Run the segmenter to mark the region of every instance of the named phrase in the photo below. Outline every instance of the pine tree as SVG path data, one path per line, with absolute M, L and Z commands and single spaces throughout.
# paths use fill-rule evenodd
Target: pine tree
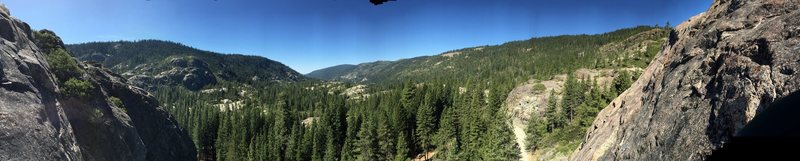
M 222 117 L 217 137 L 219 137 L 215 140 L 221 140 L 228 139 L 230 134 L 229 122 L 228 117 Z M 229 144 L 225 144 L 227 143 L 225 142 L 220 141 L 216 143 L 217 151 L 217 155 L 216 153 L 217 159 L 215 160 L 219 160 L 222 161 L 226 159 L 224 158 L 227 154 L 229 149 Z
M 458 142 L 456 138 L 451 138 L 446 141 L 441 145 L 437 148 L 439 149 L 437 153 L 434 157 L 433 159 L 436 160 L 452 161 L 456 161 L 459 160 L 459 155 L 458 157 L 459 151 L 459 146 Z
M 486 124 L 483 118 L 485 114 L 481 112 L 484 104 L 483 94 L 481 90 L 473 90 L 471 93 L 471 99 L 468 99 L 470 103 L 466 107 L 462 108 L 463 113 L 459 116 L 464 116 L 459 119 L 461 121 L 462 129 L 461 137 L 462 141 L 459 159 L 468 160 L 481 160 L 481 154 L 482 139 L 486 132 Z
M 301 125 L 296 126 L 295 128 L 302 132 L 302 138 L 298 137 L 299 142 L 297 148 L 296 153 L 294 156 L 294 160 L 303 161 L 307 161 L 312 159 L 313 153 L 314 153 L 312 148 L 314 144 L 314 137 L 313 132 L 309 129 Z
M 311 160 L 314 161 L 323 161 L 324 156 L 327 150 L 326 147 L 326 137 L 324 127 L 322 122 L 315 122 L 312 126 L 312 133 L 313 137 L 311 141 L 312 143 L 311 151 L 312 149 Z
M 614 78 L 612 92 L 615 96 L 620 94 L 629 88 L 633 82 L 632 79 L 632 77 L 629 72 L 625 71 L 619 71 L 620 75 Z
M 416 88 L 414 84 L 410 82 L 406 82 L 403 87 L 400 100 L 402 104 L 402 107 L 406 109 L 412 108 L 416 108 L 415 105 L 414 99 L 415 95 L 415 88 Z
M 398 153 L 395 156 L 395 157 L 394 161 L 404 161 L 411 160 L 408 158 L 410 151 L 408 145 L 408 141 L 406 141 L 408 136 L 407 135 L 405 132 L 401 132 L 398 136 L 396 152 Z
M 579 106 L 584 103 L 585 97 L 586 85 L 583 83 L 577 80 L 574 76 L 570 75 L 565 83 L 564 88 L 564 94 L 561 105 L 562 111 L 561 111 L 566 120 L 571 121 L 576 118 L 576 111 Z
M 346 122 L 347 114 L 346 109 L 342 106 L 344 106 L 338 99 L 332 102 L 334 103 L 329 103 L 325 113 L 322 118 L 323 119 L 322 123 L 325 128 L 326 126 L 326 134 L 325 153 L 324 160 L 327 161 L 337 160 L 340 158 L 340 154 L 346 150 L 342 150 L 342 147 L 345 143 L 345 137 L 349 135 L 346 132 L 351 130 L 351 127 L 347 127 L 347 120 Z
M 604 97 L 603 98 L 604 93 L 599 85 L 594 81 L 592 81 L 592 88 L 591 88 L 584 104 L 581 105 L 579 117 L 580 120 L 579 123 L 582 127 L 588 127 L 592 123 L 594 118 L 601 109 L 605 107 L 608 103 Z
M 361 124 L 361 127 L 357 135 L 359 139 L 357 143 L 356 150 L 357 155 L 356 160 L 365 161 L 371 161 L 380 159 L 378 151 L 379 147 L 376 130 L 374 123 L 371 119 L 368 119 L 372 117 L 367 117 L 367 120 Z
M 395 131 L 390 128 L 386 120 L 382 118 L 382 120 L 378 126 L 377 133 L 377 137 L 380 138 L 378 142 L 379 142 L 379 152 L 380 156 L 382 156 L 381 160 L 391 160 L 393 159 L 395 154 L 396 154 L 396 136 Z
M 284 94 L 281 91 L 278 96 L 277 102 L 275 106 L 276 114 L 275 120 L 271 131 L 273 132 L 272 136 L 273 138 L 272 145 L 270 145 L 270 158 L 274 158 L 276 160 L 285 160 L 286 147 L 286 143 L 291 139 L 287 137 L 290 134 L 288 129 L 290 125 L 291 120 L 287 104 L 284 98 Z
M 457 113 L 455 107 L 445 107 L 442 114 L 440 123 L 440 127 L 437 133 L 437 141 L 436 141 L 438 145 L 444 145 L 452 139 L 457 138 L 459 126 L 458 123 L 459 122 Z
M 566 122 L 558 110 L 557 98 L 555 94 L 555 91 L 551 91 L 551 92 L 548 98 L 547 106 L 544 117 L 545 117 L 544 121 L 546 122 L 548 132 L 553 132 L 556 128 L 560 128 L 563 126 L 564 122 Z
M 357 134 L 358 136 L 359 129 L 361 126 L 361 118 L 357 116 L 349 116 L 347 120 L 347 122 L 346 139 L 345 139 L 340 152 L 340 160 L 347 161 L 351 160 L 355 160 L 357 155 L 356 150 L 356 146 L 358 139 L 359 141 Z
M 422 105 L 417 112 L 416 129 L 416 134 L 419 141 L 420 146 L 424 151 L 431 150 L 433 143 L 433 138 L 435 133 L 436 127 L 435 109 L 433 106 L 431 93 L 427 93 L 425 96 L 425 101 Z
M 513 137 L 514 135 L 511 131 L 510 126 L 506 122 L 506 116 L 503 111 L 499 111 L 494 114 L 494 118 L 488 129 L 487 134 L 483 136 L 483 144 L 481 149 L 482 155 L 482 160 L 494 160 L 498 161 L 509 160 L 519 160 L 520 156 L 517 144 Z
M 530 116 L 532 117 L 528 120 L 528 124 L 526 130 L 526 143 L 527 147 L 524 147 L 528 150 L 531 151 L 535 151 L 541 138 L 547 131 L 547 126 L 541 118 L 537 116 Z

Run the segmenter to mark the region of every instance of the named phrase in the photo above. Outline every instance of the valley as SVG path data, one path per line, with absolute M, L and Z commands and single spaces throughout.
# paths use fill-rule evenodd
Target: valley
M 534 37 L 492 45 L 466 47 L 428 55 L 395 60 L 336 65 L 302 74 L 278 61 L 260 56 L 214 52 L 166 40 L 106 41 L 66 44 L 55 31 L 34 28 L 15 17 L 4 6 L 0 8 L 0 144 L 0 160 L 191 160 L 214 161 L 263 160 L 351 160 L 368 161 L 483 160 L 704 160 L 726 146 L 754 118 L 787 96 L 797 92 L 800 80 L 795 71 L 800 70 L 798 48 L 800 41 L 800 1 L 758 1 L 718 0 L 706 11 L 676 26 L 634 26 L 601 33 Z
M 641 26 L 595 35 L 575 35 L 535 38 L 496 45 L 460 49 L 433 56 L 361 64 L 354 67 L 345 65 L 315 71 L 308 74 L 309 79 L 286 72 L 288 68 L 277 70 L 260 70 L 258 75 L 271 75 L 274 81 L 248 79 L 252 73 L 241 78 L 229 78 L 224 71 L 235 69 L 223 60 L 230 56 L 205 52 L 174 43 L 150 40 L 135 42 L 107 42 L 67 45 L 68 50 L 80 60 L 97 63 L 122 73 L 133 82 L 146 82 L 142 88 L 149 89 L 191 135 L 201 160 L 270 160 L 311 160 L 324 159 L 356 160 L 455 159 L 464 160 L 556 158 L 565 159 L 578 144 L 593 116 L 633 80 L 666 40 L 667 28 Z M 191 82 L 194 73 L 182 74 L 175 70 L 204 71 L 214 82 Z M 160 55 L 157 59 L 143 59 L 144 63 L 129 58 L 148 53 Z M 537 122 L 548 126 L 540 131 L 532 131 L 532 117 L 538 117 Z M 172 77 L 178 78 L 173 80 L 152 81 Z M 205 84 L 198 88 L 186 84 Z M 526 137 L 529 132 L 541 137 Z M 247 67 L 248 61 L 236 61 Z M 156 45 L 161 50 L 147 49 Z M 198 61 L 202 61 L 202 65 L 190 65 Z M 178 76 L 163 76 L 176 72 Z M 144 77 L 151 81 L 136 81 Z M 556 102 L 548 108 L 548 102 Z

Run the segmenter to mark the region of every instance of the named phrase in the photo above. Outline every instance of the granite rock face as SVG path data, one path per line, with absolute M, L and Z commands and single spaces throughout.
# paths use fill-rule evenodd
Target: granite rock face
M 589 128 L 584 142 L 572 156 L 572 160 L 702 160 L 731 139 L 741 128 L 773 102 L 800 89 L 800 77 L 796 74 L 800 69 L 800 7 L 799 0 L 716 0 L 709 10 L 677 26 L 662 50 L 633 85 L 599 113 L 593 124 Z
M 92 88 L 86 92 L 88 96 L 79 98 L 62 95 L 63 89 L 46 59 L 46 53 L 35 44 L 30 27 L 20 20 L 10 17 L 7 11 L 0 15 L 0 74 L 0 160 L 158 160 L 196 160 L 196 152 L 186 130 L 178 126 L 177 122 L 167 112 L 160 108 L 154 98 L 144 91 L 130 84 L 124 79 L 106 69 L 87 64 L 79 63 L 82 73 L 78 78 L 89 82 Z M 54 46 L 64 46 L 58 39 Z M 117 98 L 121 103 L 111 102 Z
M 59 102 L 56 91 L 58 88 L 55 83 L 55 78 L 48 68 L 45 57 L 31 40 L 29 26 L 17 19 L 9 17 L 8 12 L 2 12 L 0 19 L 0 32 L 2 36 L 0 40 L 0 86 L 0 160 L 74 160 L 82 155 L 70 123 L 63 107 Z
M 173 117 L 158 106 L 157 100 L 144 90 L 129 83 L 122 77 L 104 68 L 99 68 L 91 66 L 86 67 L 87 74 L 93 78 L 101 89 L 106 91 L 105 95 L 115 97 L 121 100 L 124 107 L 116 107 L 116 109 L 112 109 L 113 115 L 119 118 L 124 118 L 134 129 L 140 140 L 132 140 L 133 143 L 142 142 L 145 150 L 143 155 L 135 155 L 135 157 L 144 157 L 145 160 L 196 160 L 196 150 L 193 143 L 186 130 L 179 126 Z M 126 144 L 126 141 L 119 144 L 122 145 Z M 121 109 L 125 112 L 116 111 Z
M 170 60 L 171 69 L 163 72 L 155 76 L 154 81 L 160 84 L 176 85 L 178 84 L 182 85 L 188 89 L 193 90 L 198 90 L 207 85 L 217 83 L 216 77 L 215 77 L 210 69 L 209 70 L 208 64 L 198 59 L 174 58 Z

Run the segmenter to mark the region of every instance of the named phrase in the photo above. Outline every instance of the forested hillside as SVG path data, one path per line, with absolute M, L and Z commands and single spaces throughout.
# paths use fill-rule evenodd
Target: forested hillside
M 714 160 L 731 154 L 760 156 L 753 151 L 766 148 L 746 144 L 778 142 L 792 146 L 792 129 L 779 114 L 800 93 L 800 44 L 800 0 L 730 0 L 578 3 L 549 3 L 538 1 L 448 3 L 436 1 L 369 0 L 373 4 L 336 1 L 313 3 L 294 1 L 260 1 L 224 3 L 183 3 L 115 2 L 88 5 L 84 2 L 52 3 L 43 8 L 39 3 L 8 1 L 7 5 L 23 8 L 13 15 L 37 19 L 30 25 L 12 16 L 5 4 L 0 3 L 0 160 L 238 161 L 410 161 L 659 160 Z M 263 50 L 276 57 L 291 59 L 292 67 L 313 67 L 320 60 L 343 64 L 343 57 L 357 57 L 374 53 L 378 58 L 400 54 L 431 54 L 401 59 L 337 65 L 302 74 L 280 62 L 259 56 L 209 51 L 198 48 Z M 519 38 L 532 33 L 545 36 L 513 40 L 504 43 L 439 50 L 442 46 Z M 698 12 L 702 12 L 677 26 L 626 26 L 621 25 L 680 21 Z M 111 36 L 122 41 L 76 42 Z M 575 10 L 592 10 L 592 15 L 573 14 Z M 437 53 L 397 53 L 435 49 Z M 696 7 L 711 2 L 705 13 Z M 179 42 L 152 39 L 134 40 L 143 37 L 167 39 Z M 587 34 L 553 35 L 566 32 Z M 193 47 L 180 42 L 203 45 Z M 738 148 L 751 150 L 739 154 Z
M 405 83 L 396 88 L 370 88 L 362 92 L 373 94 L 363 99 L 354 99 L 346 94 L 348 84 L 309 82 L 305 83 L 272 86 L 252 92 L 231 86 L 218 88 L 223 90 L 197 93 L 185 90 L 161 90 L 157 96 L 162 100 L 175 100 L 165 104 L 181 123 L 191 131 L 201 155 L 200 159 L 236 160 L 407 160 L 422 152 L 437 150 L 435 157 L 464 160 L 509 159 L 519 158 L 517 148 L 501 107 L 505 94 L 484 86 L 474 85 L 465 90 L 435 82 L 423 83 Z M 221 98 L 236 100 L 214 102 L 197 100 L 214 100 Z
M 516 160 L 521 157 L 519 148 L 551 147 L 556 146 L 565 149 L 575 147 L 574 141 L 582 137 L 588 124 L 602 107 L 626 87 L 636 74 L 618 77 L 613 86 L 601 86 L 591 77 L 576 78 L 572 73 L 579 68 L 616 70 L 623 67 L 642 67 L 649 61 L 664 41 L 668 30 L 654 27 L 638 27 L 599 35 L 563 36 L 543 38 L 507 43 L 503 45 L 463 49 L 436 56 L 422 57 L 392 62 L 386 61 L 355 66 L 345 65 L 331 68 L 335 70 L 366 69 L 386 77 L 367 78 L 366 83 L 309 80 L 297 83 L 244 85 L 228 81 L 207 86 L 204 90 L 193 91 L 181 86 L 162 86 L 156 89 L 156 96 L 192 134 L 202 160 L 409 160 L 413 158 L 443 160 Z M 515 140 L 506 105 L 507 96 L 512 89 L 531 78 L 549 79 L 561 74 L 567 74 L 564 92 L 547 92 L 564 99 L 555 99 L 546 113 L 531 123 L 530 133 L 541 137 L 530 137 L 531 147 L 521 147 Z M 420 70 L 429 65 L 429 70 L 416 72 L 413 77 L 407 71 Z M 450 71 L 458 64 L 464 64 Z
M 320 79 L 368 83 L 395 83 L 407 80 L 421 81 L 438 80 L 450 82 L 469 80 L 479 80 L 503 84 L 515 84 L 526 80 L 532 77 L 542 80 L 547 79 L 554 75 L 568 73 L 580 68 L 636 67 L 643 67 L 648 64 L 657 51 L 668 33 L 661 28 L 646 26 L 639 26 L 596 35 L 570 35 L 534 38 L 528 40 L 508 42 L 500 45 L 473 47 L 450 51 L 434 56 L 426 56 L 394 61 L 383 61 L 360 64 L 354 67 L 349 65 L 332 67 L 311 72 L 307 76 Z
M 193 90 L 201 89 L 207 85 L 211 85 L 223 81 L 249 84 L 271 82 L 291 82 L 304 80 L 305 77 L 281 63 L 263 57 L 231 54 L 223 54 L 201 50 L 173 42 L 157 40 L 142 40 L 138 41 L 96 42 L 67 45 L 65 46 L 74 56 L 83 61 L 88 61 L 101 64 L 107 67 L 129 79 L 134 83 L 145 88 L 153 89 L 158 85 L 182 85 Z
M 346 73 L 356 69 L 359 66 L 355 65 L 348 64 L 344 64 L 342 65 L 338 65 L 318 70 L 313 71 L 305 75 L 312 78 L 314 78 L 326 80 L 333 78 L 340 77 L 341 73 Z M 348 76 L 343 76 L 346 77 Z

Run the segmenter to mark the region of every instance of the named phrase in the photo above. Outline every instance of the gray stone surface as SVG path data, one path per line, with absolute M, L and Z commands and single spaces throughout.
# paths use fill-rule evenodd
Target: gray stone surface
M 696 16 L 676 27 L 668 42 L 634 85 L 617 98 L 599 114 L 587 133 L 585 141 L 573 155 L 571 160 L 702 160 L 729 140 L 749 121 L 772 102 L 800 89 L 800 78 L 796 73 L 800 68 L 800 1 L 796 0 L 716 0 L 707 12 Z
M 214 84 L 217 82 L 216 78 L 211 71 L 206 63 L 198 59 L 194 59 L 186 60 L 186 58 L 174 58 L 170 60 L 171 69 L 162 72 L 155 76 L 154 79 L 158 84 L 179 85 L 182 85 L 188 89 L 193 90 L 198 90 L 210 84 Z M 148 85 L 141 84 L 140 86 L 144 87 Z M 151 84 L 148 86 L 153 86 Z
M 126 80 L 107 70 L 92 65 L 80 64 L 85 73 L 80 79 L 89 81 L 94 87 L 86 98 L 73 98 L 60 95 L 54 74 L 50 71 L 44 54 L 31 40 L 31 30 L 27 24 L 9 16 L 5 11 L 0 17 L 0 71 L 0 135 L 0 160 L 43 160 L 47 161 L 60 160 L 196 160 L 196 152 L 187 132 L 165 111 L 160 108 L 154 98 L 144 91 L 129 84 Z M 118 97 L 123 103 L 123 107 L 118 107 L 107 100 L 112 97 Z
M 26 25 L 17 25 L 23 23 L 16 19 L 9 17 L 6 12 L 0 15 L 0 21 L 8 23 L 1 23 L 0 30 L 2 37 L 0 41 L 0 89 L 0 160 L 78 160 L 81 154 L 75 135 L 64 111 L 55 93 L 57 88 L 53 74 L 48 70 L 44 56 L 29 38 L 28 33 L 19 32 L 28 30 Z

